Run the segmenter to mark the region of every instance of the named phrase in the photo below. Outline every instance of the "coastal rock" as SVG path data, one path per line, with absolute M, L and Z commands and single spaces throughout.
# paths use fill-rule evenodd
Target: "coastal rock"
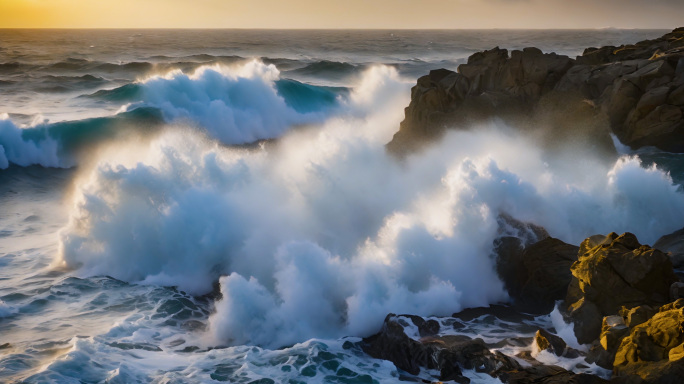
M 648 383 L 680 383 L 684 373 L 684 298 L 672 303 L 662 306 L 657 314 L 646 322 L 632 328 L 629 335 L 623 338 L 617 351 L 614 363 L 614 375 L 618 377 L 622 376 L 637 375 Z
M 504 383 L 513 384 L 564 384 L 568 383 L 573 384 L 599 384 L 608 383 L 608 381 L 597 376 L 586 374 L 576 374 L 557 366 L 547 365 L 539 365 L 503 373 L 500 378 Z
M 580 343 L 589 343 L 598 338 L 601 332 L 601 324 L 603 317 L 618 314 L 622 307 L 631 308 L 643 305 L 661 305 L 668 301 L 671 284 L 678 280 L 674 274 L 669 258 L 659 250 L 640 244 L 634 235 L 630 233 L 619 235 L 612 233 L 603 239 L 592 237 L 585 240 L 580 248 L 585 251 L 571 267 L 573 282 L 566 298 L 570 315 L 574 322 L 575 333 Z
M 526 358 L 531 366 L 523 366 L 514 358 L 509 357 L 498 351 L 492 352 L 487 344 L 481 339 L 472 339 L 466 336 L 456 335 L 432 336 L 415 339 L 408 336 L 405 330 L 416 325 L 412 316 L 389 314 L 386 318 L 380 333 L 365 339 L 361 343 L 362 349 L 372 357 L 391 361 L 398 368 L 414 375 L 419 374 L 422 368 L 439 371 L 439 380 L 461 383 L 470 383 L 470 379 L 463 375 L 463 370 L 473 370 L 499 379 L 504 383 L 546 383 L 550 384 L 565 383 L 591 384 L 608 382 L 596 376 L 587 374 L 577 374 L 556 366 L 542 364 L 530 356 Z M 536 339 L 538 344 L 558 355 L 571 358 L 578 357 L 577 351 L 567 347 L 562 339 L 544 330 L 539 330 Z M 504 319 L 514 316 L 515 310 L 501 306 L 492 308 L 483 308 L 465 311 L 457 315 L 464 319 L 496 314 Z M 528 341 L 521 345 L 530 345 Z
M 555 302 L 566 297 L 568 286 L 571 280 L 570 266 L 577 260 L 578 247 L 567 244 L 557 239 L 549 237 L 524 248 L 521 243 L 513 238 L 507 237 L 494 242 L 497 254 L 496 269 L 510 295 L 513 299 L 517 308 L 521 310 L 536 313 L 547 313 L 553 309 Z
M 675 268 L 684 268 L 684 228 L 670 234 L 663 236 L 655 242 L 654 247 L 668 254 Z
M 556 355 L 571 358 L 575 358 L 579 356 L 579 352 L 578 351 L 567 346 L 566 342 L 562 338 L 543 329 L 539 329 L 535 334 L 533 344 L 533 351 L 547 351 Z
M 488 374 L 495 377 L 501 372 L 519 369 L 520 365 L 515 360 L 500 353 L 492 353 L 481 339 L 474 339 L 464 336 L 423 337 L 419 341 L 411 338 L 405 333 L 402 321 L 406 321 L 405 317 L 389 314 L 386 318 L 380 333 L 363 340 L 362 345 L 363 350 L 372 357 L 391 361 L 400 369 L 415 375 L 419 373 L 421 368 L 434 369 L 440 371 L 440 380 L 448 381 L 453 380 L 459 383 L 468 383 L 469 379 L 462 375 L 461 369 L 471 369 Z
M 565 134 L 568 129 L 562 125 L 569 122 L 574 127 L 587 127 L 589 136 L 602 146 L 606 144 L 608 132 L 612 132 L 625 144 L 633 148 L 654 146 L 667 151 L 684 153 L 684 30 L 677 29 L 659 38 L 617 47 L 588 48 L 575 59 L 531 48 L 509 52 L 498 47 L 473 54 L 465 64 L 460 65 L 457 72 L 441 69 L 420 78 L 412 91 L 412 97 L 399 130 L 387 147 L 393 153 L 405 153 L 419 148 L 431 140 L 437 138 L 448 128 L 467 128 L 476 122 L 497 117 L 519 128 L 541 123 L 543 116 L 552 116 L 549 137 Z
M 643 305 L 629 309 L 625 309 L 620 312 L 624 320 L 626 327 L 633 328 L 648 321 L 653 315 L 658 312 L 658 309 L 647 305 Z

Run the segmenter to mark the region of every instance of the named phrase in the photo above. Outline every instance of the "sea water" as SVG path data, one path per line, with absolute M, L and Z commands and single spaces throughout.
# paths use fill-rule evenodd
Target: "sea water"
M 463 322 L 450 317 L 455 311 L 509 300 L 493 268 L 492 241 L 502 234 L 500 214 L 542 226 L 553 236 L 574 244 L 593 234 L 631 231 L 645 244 L 684 226 L 684 158 L 652 149 L 610 157 L 573 147 L 573 162 L 494 119 L 466 130 L 452 130 L 438 143 L 401 161 L 384 150 L 399 126 L 417 78 L 436 68 L 456 69 L 471 53 L 496 46 L 513 50 L 531 46 L 575 57 L 588 46 L 616 45 L 658 37 L 667 31 L 627 30 L 545 31 L 495 31 L 43 30 L 0 30 L 0 381 L 39 383 L 203 383 L 207 382 L 270 383 L 379 383 L 432 378 L 429 371 L 414 379 L 388 362 L 370 358 L 359 348 L 359 340 L 378 331 L 387 313 L 435 316 L 446 332 L 483 338 L 492 348 L 512 353 L 528 348 L 536 328 L 567 330 L 558 314 L 507 321 L 487 315 Z M 600 369 L 571 361 L 548 361 L 573 369 L 605 374 Z M 468 371 L 475 383 L 496 380 Z

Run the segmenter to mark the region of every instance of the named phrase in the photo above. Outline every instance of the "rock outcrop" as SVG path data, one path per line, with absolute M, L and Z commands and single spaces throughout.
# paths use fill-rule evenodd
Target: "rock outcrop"
M 646 382 L 662 384 L 669 383 L 681 383 L 684 376 L 684 298 L 661 307 L 657 313 L 647 321 L 638 325 L 630 326 L 629 333 L 621 339 L 620 344 L 616 351 L 614 363 L 614 374 L 616 378 L 627 376 L 638 376 Z
M 684 268 L 684 228 L 664 236 L 657 240 L 653 247 L 667 253 L 670 257 L 674 267 L 680 269 Z
M 464 369 L 486 374 L 499 379 L 504 383 L 516 384 L 531 383 L 578 383 L 595 384 L 608 382 L 596 376 L 587 374 L 577 374 L 553 365 L 545 365 L 533 360 L 531 366 L 523 366 L 514 358 L 505 355 L 498 351 L 492 352 L 489 346 L 481 339 L 472 339 L 466 336 L 452 335 L 412 338 L 405 333 L 406 328 L 418 327 L 423 323 L 413 316 L 389 314 L 386 318 L 381 331 L 377 334 L 363 340 L 360 347 L 372 357 L 392 361 L 397 368 L 414 375 L 420 374 L 421 369 L 435 370 L 439 372 L 439 380 L 460 383 L 470 383 L 470 379 L 463 375 Z M 545 331 L 540 331 L 537 339 L 560 356 L 574 357 L 575 351 L 567 347 L 562 339 Z M 473 312 L 464 313 L 459 317 L 468 318 L 477 313 L 486 313 L 486 308 Z
M 487 118 L 499 117 L 518 127 L 547 122 L 553 131 L 549 137 L 566 136 L 569 130 L 576 137 L 579 130 L 586 129 L 593 141 L 602 147 L 610 144 L 609 132 L 613 132 L 623 143 L 632 147 L 653 146 L 672 152 L 684 152 L 684 28 L 678 28 L 660 38 L 618 47 L 587 48 L 577 59 L 551 53 L 544 53 L 537 48 L 509 51 L 498 48 L 474 54 L 454 72 L 446 69 L 435 70 L 418 79 L 399 131 L 388 145 L 388 149 L 395 153 L 404 153 L 419 148 L 422 144 L 440 136 L 446 128 L 464 127 Z
M 528 246 L 524 247 L 517 238 L 504 237 L 495 241 L 496 269 L 515 305 L 520 310 L 532 313 L 548 313 L 553 309 L 555 302 L 566 297 L 568 286 L 573 278 L 569 268 L 577 259 L 579 247 L 567 244 L 557 239 L 549 237 Z
M 659 306 L 668 302 L 670 294 L 670 286 L 678 280 L 674 274 L 672 265 L 667 255 L 660 251 L 639 243 L 636 237 L 630 233 L 619 235 L 612 233 L 607 236 L 594 236 L 585 240 L 580 247 L 580 256 L 571 269 L 573 279 L 569 287 L 566 300 L 577 338 L 580 343 L 589 343 L 599 338 L 602 328 L 602 321 L 605 316 L 617 315 L 623 307 L 630 308 L 646 305 Z
M 411 324 L 401 324 L 415 319 L 411 316 L 398 316 L 390 313 L 386 318 L 381 331 L 377 334 L 365 339 L 362 344 L 363 350 L 372 357 L 392 361 L 398 368 L 415 375 L 423 368 L 438 370 L 440 374 L 440 380 L 447 381 L 451 380 L 461 383 L 470 383 L 469 379 L 462 375 L 462 369 L 472 369 L 497 377 L 501 372 L 519 369 L 520 365 L 515 360 L 504 355 L 499 352 L 492 353 L 481 339 L 474 339 L 464 336 L 425 337 L 415 341 L 404 332 L 404 327 Z

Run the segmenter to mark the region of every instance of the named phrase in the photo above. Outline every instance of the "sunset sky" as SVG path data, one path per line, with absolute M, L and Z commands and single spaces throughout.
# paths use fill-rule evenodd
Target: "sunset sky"
M 684 23 L 684 0 L 0 0 L 0 28 L 311 28 L 556 28 L 598 28 L 607 27 L 630 28 L 672 28 Z

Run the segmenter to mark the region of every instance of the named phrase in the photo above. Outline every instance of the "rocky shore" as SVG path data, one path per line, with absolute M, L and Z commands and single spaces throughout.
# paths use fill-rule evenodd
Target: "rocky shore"
M 369 356 L 390 361 L 408 376 L 403 380 L 470 383 L 473 372 L 508 383 L 608 383 L 627 384 L 684 382 L 684 283 L 679 279 L 684 262 L 684 229 L 663 236 L 652 246 L 641 244 L 632 233 L 593 235 L 575 246 L 551 237 L 544 228 L 500 214 L 499 226 L 515 229 L 516 236 L 500 236 L 492 245 L 496 269 L 511 299 L 510 303 L 466 310 L 446 318 L 426 318 L 410 315 L 388 314 L 379 333 L 363 340 L 360 345 Z M 679 28 L 657 39 L 619 47 L 588 48 L 575 59 L 531 48 L 510 52 L 498 48 L 474 54 L 456 72 L 441 69 L 420 78 L 412 91 L 412 99 L 398 133 L 388 145 L 388 149 L 398 155 L 409 153 L 440 137 L 447 129 L 467 129 L 477 122 L 497 117 L 520 129 L 533 129 L 533 123 L 550 125 L 544 134 L 558 139 L 575 138 L 589 142 L 598 150 L 614 151 L 611 133 L 632 149 L 651 145 L 666 151 L 684 153 L 684 28 Z M 459 331 L 476 321 L 501 330 L 502 337 L 469 338 Z M 524 335 L 505 333 L 517 324 Z M 563 318 L 561 322 L 540 321 L 555 315 Z M 572 367 L 555 364 L 551 361 L 572 361 Z M 575 335 L 562 332 L 565 324 Z
M 505 383 L 681 383 L 684 376 L 684 285 L 676 275 L 672 265 L 673 254 L 640 244 L 634 234 L 612 234 L 590 236 L 578 247 L 548 237 L 527 246 L 500 238 L 495 241 L 496 268 L 511 296 L 511 304 L 464 310 L 450 318 L 426 319 L 418 316 L 388 314 L 380 332 L 362 341 L 364 351 L 374 357 L 391 361 L 400 369 L 415 376 L 423 370 L 438 372 L 439 381 L 472 382 L 462 372 L 467 369 L 486 374 Z M 535 325 L 535 316 L 550 312 L 555 304 L 574 331 L 579 347 L 574 348 L 557 334 L 560 330 L 552 327 L 537 329 L 533 337 L 512 336 L 488 341 L 459 334 L 466 321 L 477 319 L 494 323 Z M 587 373 L 577 373 L 537 358 L 541 352 L 580 362 L 577 367 L 599 366 L 605 370 L 603 377 Z M 662 238 L 684 240 L 683 229 Z M 517 351 L 513 354 L 505 354 L 502 350 Z
M 509 51 L 497 47 L 487 51 L 475 53 L 455 72 L 444 69 L 434 70 L 419 79 L 412 89 L 410 105 L 405 109 L 405 119 L 387 148 L 394 153 L 403 154 L 413 151 L 439 137 L 448 129 L 465 129 L 478 122 L 496 117 L 520 129 L 534 130 L 542 127 L 546 138 L 558 141 L 579 140 L 599 149 L 611 149 L 612 141 L 609 134 L 613 133 L 622 143 L 633 148 L 652 146 L 671 152 L 684 153 L 684 28 L 678 28 L 660 38 L 618 47 L 587 48 L 582 55 L 574 59 L 553 53 L 544 53 L 537 48 Z

